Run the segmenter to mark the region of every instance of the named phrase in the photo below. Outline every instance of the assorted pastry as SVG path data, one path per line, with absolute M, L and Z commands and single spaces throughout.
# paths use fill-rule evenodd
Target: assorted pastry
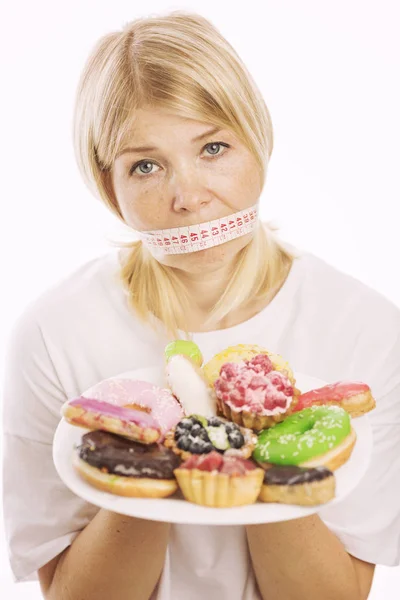
M 182 492 L 186 500 L 201 505 L 216 508 L 222 508 L 246 505 L 254 503 L 259 496 L 264 475 L 264 471 L 251 461 L 237 456 L 226 456 L 215 451 L 205 455 L 193 455 L 177 468 L 174 472 Z
M 97 429 L 111 432 L 145 444 L 161 441 L 165 435 L 185 414 L 181 405 L 171 391 L 159 387 L 148 382 L 121 378 L 105 380 L 94 386 L 83 395 L 78 398 L 65 402 L 62 407 L 61 412 L 65 419 L 71 424 L 90 429 Z
M 343 381 L 324 386 L 300 395 L 296 398 L 297 402 L 292 406 L 291 412 L 297 412 L 312 405 L 337 405 L 343 408 L 353 417 L 361 416 L 375 408 L 376 403 L 367 384 L 360 382 L 344 382 Z
M 252 430 L 240 427 L 231 421 L 213 416 L 209 417 L 204 417 L 200 415 L 191 415 L 181 420 L 171 431 L 166 434 L 164 444 L 185 460 L 195 454 L 207 454 L 213 451 L 220 452 L 227 456 L 236 456 L 242 458 L 249 458 L 252 454 L 257 442 L 257 436 Z
M 81 442 L 73 456 L 73 464 L 79 474 L 92 485 L 101 490 L 123 496 L 158 498 L 169 496 L 177 490 L 178 486 L 173 472 L 180 464 L 181 460 L 170 450 L 161 444 L 153 443 L 148 444 L 140 443 L 104 430 L 94 430 L 83 435 Z
M 218 412 L 223 414 L 227 419 L 258 431 L 272 426 L 278 422 L 283 421 L 288 412 L 290 406 L 296 397 L 297 391 L 292 380 L 286 371 L 277 370 L 276 365 L 267 354 L 259 354 L 240 363 L 230 361 L 222 365 L 219 377 L 213 382 L 217 401 Z
M 133 497 L 162 498 L 170 496 L 179 490 L 186 500 L 203 506 L 225 508 L 261 502 L 292 504 L 308 506 L 323 504 L 335 497 L 335 471 L 349 459 L 357 440 L 351 420 L 375 408 L 375 401 L 367 384 L 359 382 L 337 382 L 302 394 L 298 388 L 292 368 L 282 357 L 261 347 L 241 344 L 222 350 L 204 365 L 201 351 L 193 341 L 177 340 L 165 347 L 165 388 L 123 377 L 104 380 L 79 397 L 65 402 L 60 413 L 70 424 L 88 429 L 74 450 L 73 465 L 82 478 L 98 489 L 118 495 Z

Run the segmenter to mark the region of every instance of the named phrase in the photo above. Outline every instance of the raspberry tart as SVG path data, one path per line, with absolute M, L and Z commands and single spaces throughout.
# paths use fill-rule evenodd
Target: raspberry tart
M 219 376 L 214 383 L 217 401 L 218 414 L 222 414 L 229 420 L 239 425 L 258 431 L 268 428 L 281 421 L 289 414 L 291 405 L 297 402 L 296 398 L 301 393 L 295 387 L 290 377 L 283 371 L 276 370 L 270 357 L 265 354 L 257 354 L 249 360 L 243 360 L 239 362 L 229 362 L 222 365 Z
M 241 506 L 254 503 L 259 496 L 264 476 L 264 471 L 249 460 L 238 457 L 223 455 L 216 451 L 203 455 L 193 455 L 179 467 L 174 470 L 175 477 L 186 500 L 193 503 L 209 507 L 222 508 Z
M 258 345 L 240 344 L 229 347 L 215 355 L 202 367 L 205 377 L 212 387 L 220 374 L 221 367 L 227 363 L 241 363 L 246 360 L 250 360 L 256 356 L 262 354 L 269 357 L 273 365 L 274 370 L 281 372 L 288 377 L 292 384 L 296 384 L 293 372 L 288 362 L 278 354 L 273 353 Z

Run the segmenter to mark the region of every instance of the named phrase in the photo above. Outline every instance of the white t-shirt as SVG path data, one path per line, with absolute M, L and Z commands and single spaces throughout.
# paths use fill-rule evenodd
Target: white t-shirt
M 119 264 L 117 251 L 112 251 L 85 264 L 30 305 L 16 323 L 9 343 L 4 396 L 4 517 L 12 570 L 16 581 L 36 579 L 36 570 L 67 547 L 96 514 L 98 508 L 75 496 L 60 480 L 52 461 L 52 440 L 60 418 L 60 407 L 67 398 L 75 397 L 99 381 L 133 369 L 161 365 L 165 339 L 137 319 L 128 307 L 127 296 L 118 280 Z M 388 300 L 365 285 L 305 251 L 300 252 L 282 288 L 269 305 L 248 321 L 224 330 L 193 334 L 206 361 L 223 348 L 240 343 L 259 344 L 287 359 L 294 370 L 330 382 L 346 379 L 364 381 L 370 385 L 378 405 L 369 415 L 373 431 L 373 456 L 367 472 L 354 491 L 339 504 L 321 509 L 320 516 L 352 555 L 369 562 L 391 566 L 400 563 L 400 310 Z M 233 600 L 254 600 L 258 597 L 246 544 L 245 528 L 241 526 L 206 526 L 172 525 L 163 575 L 154 596 L 157 600 Z

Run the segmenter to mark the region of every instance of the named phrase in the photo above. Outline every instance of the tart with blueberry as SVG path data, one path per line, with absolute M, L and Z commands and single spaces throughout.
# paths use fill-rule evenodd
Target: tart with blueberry
M 193 455 L 173 471 L 186 501 L 209 507 L 222 508 L 240 506 L 254 503 L 259 496 L 265 472 L 252 461 L 235 456 L 228 456 L 214 450 L 207 454 L 199 455 Z
M 249 429 L 244 428 L 223 418 L 213 416 L 205 417 L 198 415 L 192 415 L 182 419 L 177 425 L 166 434 L 164 445 L 170 448 L 184 460 L 193 455 L 207 454 L 216 451 L 221 454 L 246 458 L 250 457 L 257 443 L 257 435 Z

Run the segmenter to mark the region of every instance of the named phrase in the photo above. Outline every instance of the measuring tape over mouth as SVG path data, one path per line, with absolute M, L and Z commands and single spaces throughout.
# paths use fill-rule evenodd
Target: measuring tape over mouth
M 249 208 L 216 220 L 185 227 L 142 232 L 138 231 L 135 232 L 146 246 L 150 249 L 159 249 L 165 254 L 184 254 L 198 251 L 214 247 L 252 232 L 256 229 L 258 214 L 258 204 Z

